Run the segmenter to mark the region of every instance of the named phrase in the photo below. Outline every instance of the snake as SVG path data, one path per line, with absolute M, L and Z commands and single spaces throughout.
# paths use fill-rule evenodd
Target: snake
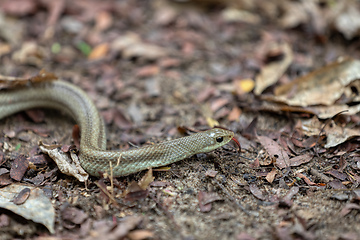
M 88 174 L 99 177 L 104 173 L 112 173 L 114 177 L 126 176 L 146 169 L 163 166 L 182 160 L 196 154 L 210 152 L 234 140 L 240 149 L 240 145 L 234 136 L 233 132 L 229 130 L 220 128 L 214 128 L 176 139 L 125 150 L 106 150 L 106 131 L 104 122 L 94 103 L 86 93 L 86 92 L 77 86 L 63 80 L 55 80 L 28 84 L 25 86 L 18 86 L 6 89 L 0 90 L 0 120 L 21 111 L 36 108 L 50 108 L 59 110 L 64 112 L 72 117 L 80 127 L 80 138 L 79 160 L 82 167 Z

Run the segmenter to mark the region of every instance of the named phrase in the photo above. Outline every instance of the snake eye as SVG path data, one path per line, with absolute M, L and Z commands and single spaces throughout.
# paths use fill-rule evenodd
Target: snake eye
M 217 137 L 216 140 L 219 144 L 220 143 L 223 141 L 223 137 Z

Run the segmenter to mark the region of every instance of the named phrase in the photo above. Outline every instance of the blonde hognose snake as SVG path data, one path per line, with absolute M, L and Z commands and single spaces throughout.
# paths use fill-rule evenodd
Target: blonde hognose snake
M 238 143 L 234 137 L 234 133 L 220 128 L 216 128 L 173 140 L 124 151 L 116 151 L 106 150 L 106 139 L 105 126 L 101 117 L 94 104 L 84 91 L 72 84 L 61 80 L 30 84 L 30 86 L 17 87 L 0 91 L 0 119 L 4 118 L 17 112 L 33 108 L 53 108 L 65 111 L 73 117 L 80 127 L 81 138 L 79 159 L 82 167 L 91 175 L 98 176 L 105 172 L 109 172 L 109 162 L 112 163 L 113 176 L 122 176 L 137 172 L 152 167 L 164 166 L 186 158 L 195 154 L 207 152 L 211 151 L 226 144 L 233 139 Z

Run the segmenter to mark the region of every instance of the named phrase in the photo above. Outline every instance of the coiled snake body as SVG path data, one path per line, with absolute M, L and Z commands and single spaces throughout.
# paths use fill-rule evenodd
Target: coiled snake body
M 81 165 L 90 175 L 97 176 L 105 172 L 109 172 L 109 161 L 112 165 L 113 176 L 123 176 L 153 167 L 163 166 L 181 160 L 198 153 L 208 152 L 226 144 L 234 138 L 234 133 L 225 129 L 216 128 L 177 139 L 125 151 L 112 151 L 106 150 L 106 139 L 105 126 L 101 117 L 94 104 L 84 91 L 72 84 L 62 81 L 51 81 L 49 82 L 37 83 L 27 87 L 19 87 L 0 91 L 0 119 L 4 118 L 17 112 L 33 108 L 53 108 L 62 110 L 71 115 L 79 125 L 81 134 L 80 153 L 79 157 Z

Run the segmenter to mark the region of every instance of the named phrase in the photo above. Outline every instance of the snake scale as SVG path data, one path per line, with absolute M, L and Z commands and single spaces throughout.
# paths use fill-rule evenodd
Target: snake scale
M 164 166 L 184 159 L 195 154 L 207 152 L 211 151 L 226 144 L 233 139 L 238 143 L 234 137 L 234 133 L 228 130 L 216 128 L 173 140 L 163 142 L 158 144 L 150 145 L 124 151 L 118 150 L 119 151 L 106 150 L 106 135 L 104 123 L 96 107 L 92 101 L 84 91 L 78 87 L 65 81 L 58 80 L 31 84 L 28 86 L 16 87 L 0 91 L 0 120 L 17 112 L 33 108 L 53 108 L 61 110 L 73 117 L 80 127 L 81 140 L 80 145 L 79 157 L 81 165 L 90 175 L 99 176 L 105 172 L 109 172 L 110 161 L 112 165 L 113 176 L 124 176 L 153 167 Z

